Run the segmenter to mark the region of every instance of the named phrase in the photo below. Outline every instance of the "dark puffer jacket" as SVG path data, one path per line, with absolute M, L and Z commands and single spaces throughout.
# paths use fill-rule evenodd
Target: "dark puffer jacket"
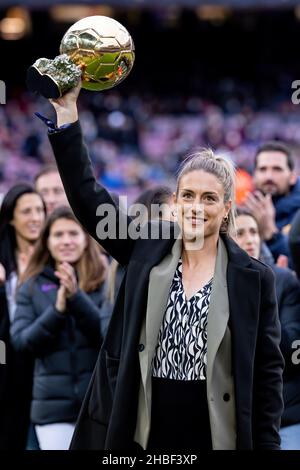
M 46 424 L 58 422 L 75 422 L 84 396 L 101 346 L 102 340 L 100 329 L 101 316 L 100 309 L 103 299 L 103 286 L 94 292 L 87 294 L 79 289 L 76 294 L 67 301 L 67 312 L 62 314 L 55 309 L 58 282 L 51 267 L 47 267 L 34 281 L 30 280 L 26 282 L 20 287 L 17 297 L 17 309 L 11 331 L 13 344 L 17 350 L 29 351 L 33 353 L 36 359 L 35 364 L 33 387 L 33 399 L 31 409 L 31 421 L 36 424 Z
M 10 323 L 5 286 L 3 284 L 0 288 L 0 340 L 5 343 L 6 355 L 6 364 L 0 364 L 0 451 L 5 450 L 25 450 L 30 419 L 30 409 L 32 385 L 34 358 L 29 353 L 16 351 L 11 343 L 10 330 Z
M 294 268 L 296 272 L 299 279 L 300 281 L 300 207 L 292 221 L 292 223 L 291 228 L 289 234 L 289 244 L 292 256 L 292 257 Z
M 275 274 L 276 286 L 276 290 L 278 305 L 279 316 L 281 325 L 281 350 L 285 360 L 285 368 L 283 376 L 283 386 L 284 412 L 282 416 L 281 426 L 285 426 L 300 423 L 300 369 L 299 364 L 293 364 L 293 354 L 295 351 L 294 342 L 300 339 L 300 285 L 296 276 L 290 270 L 273 265 L 272 268 Z

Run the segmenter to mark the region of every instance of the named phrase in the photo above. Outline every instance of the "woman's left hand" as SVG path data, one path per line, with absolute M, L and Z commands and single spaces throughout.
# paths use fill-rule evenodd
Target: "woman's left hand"
M 64 262 L 59 265 L 58 270 L 55 271 L 55 275 L 59 278 L 60 282 L 60 284 L 64 286 L 66 290 L 66 297 L 68 298 L 72 296 L 76 293 L 78 289 L 78 285 L 75 271 L 73 267 L 68 263 Z

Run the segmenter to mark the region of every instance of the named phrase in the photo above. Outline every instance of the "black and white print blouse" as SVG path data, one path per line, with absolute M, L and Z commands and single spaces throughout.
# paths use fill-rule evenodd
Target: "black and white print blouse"
M 158 338 L 158 342 L 152 364 L 152 376 L 154 377 L 178 380 L 206 380 L 207 342 L 207 329 L 208 313 L 212 284 L 212 279 L 188 300 L 183 289 L 182 274 L 182 261 L 180 258 L 171 286 L 167 305 L 163 321 L 160 330 Z

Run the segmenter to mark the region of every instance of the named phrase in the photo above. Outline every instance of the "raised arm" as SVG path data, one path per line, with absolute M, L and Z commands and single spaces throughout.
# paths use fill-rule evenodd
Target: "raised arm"
M 56 160 L 58 169 L 70 204 L 77 218 L 84 228 L 122 265 L 126 265 L 129 261 L 135 240 L 128 236 L 128 227 L 132 223 L 132 219 L 119 210 L 104 187 L 97 183 L 87 149 L 83 141 L 81 128 L 78 119 L 77 104 L 76 104 L 80 88 L 80 83 L 77 87 L 67 93 L 61 98 L 51 101 L 56 111 L 58 129 L 54 132 L 48 134 Z M 109 224 L 107 228 L 105 221 Z

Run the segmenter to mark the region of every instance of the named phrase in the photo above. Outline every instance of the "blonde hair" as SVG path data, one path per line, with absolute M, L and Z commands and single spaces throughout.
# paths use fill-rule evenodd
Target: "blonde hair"
M 232 205 L 229 211 L 227 220 L 224 220 L 220 228 L 220 233 L 225 233 L 230 236 L 234 235 L 236 230 L 235 221 L 235 168 L 232 162 L 224 156 L 215 154 L 211 148 L 205 148 L 193 152 L 186 156 L 179 169 L 177 176 L 177 182 L 176 195 L 178 195 L 179 185 L 182 177 L 187 174 L 193 171 L 202 170 L 215 176 L 223 186 L 224 190 L 224 204 L 232 200 Z

